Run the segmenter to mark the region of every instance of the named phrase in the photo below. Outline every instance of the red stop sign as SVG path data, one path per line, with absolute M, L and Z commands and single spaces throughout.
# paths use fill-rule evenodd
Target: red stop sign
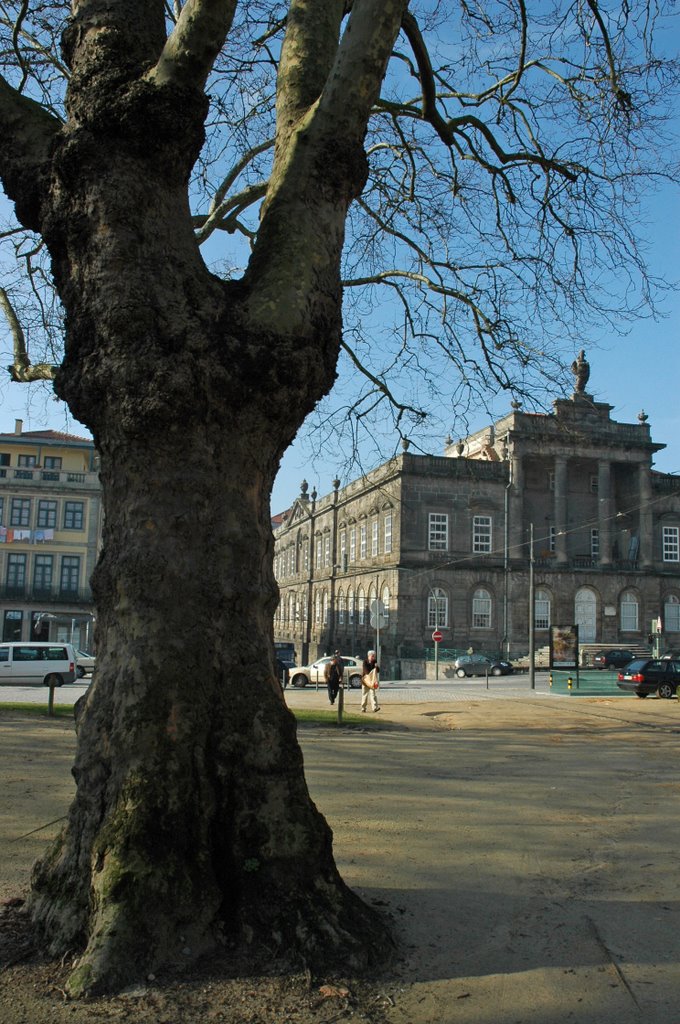
M 443 639 L 443 635 L 441 631 L 437 630 L 435 630 L 432 634 L 432 640 L 435 642 L 441 642 Z

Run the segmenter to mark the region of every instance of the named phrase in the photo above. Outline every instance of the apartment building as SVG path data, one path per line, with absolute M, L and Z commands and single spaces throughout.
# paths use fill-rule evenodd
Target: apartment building
M 275 621 L 275 639 L 293 641 L 302 663 L 337 647 L 347 654 L 360 653 L 380 640 L 385 668 L 394 672 L 432 646 L 432 632 L 441 631 L 443 647 L 460 651 L 473 650 L 519 657 L 528 651 L 531 613 L 537 649 L 548 642 L 551 625 L 578 625 L 580 642 L 613 646 L 645 643 L 652 623 L 662 622 L 665 646 L 680 647 L 680 478 L 653 470 L 653 455 L 666 446 L 652 441 L 647 414 L 641 411 L 635 424 L 612 421 L 610 404 L 595 401 L 578 376 L 572 397 L 554 401 L 551 414 L 527 413 L 515 402 L 510 413 L 487 428 L 455 442 L 447 438 L 442 457 L 403 454 L 343 488 L 336 479 L 331 492 L 321 498 L 303 485 L 301 494 L 275 528 L 275 571 L 281 593 Z
M 85 649 L 92 645 L 94 614 L 90 580 L 100 546 L 102 509 L 97 456 L 92 440 L 50 430 L 24 432 L 22 421 L 17 419 L 14 434 L 0 434 L 0 616 L 3 640 L 68 640 Z

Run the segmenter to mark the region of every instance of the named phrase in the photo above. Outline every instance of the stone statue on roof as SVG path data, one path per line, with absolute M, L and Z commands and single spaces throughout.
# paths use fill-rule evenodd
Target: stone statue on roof
M 585 357 L 585 351 L 581 350 L 577 358 L 572 364 L 571 369 L 576 378 L 575 385 L 575 393 L 584 393 L 590 375 L 590 366 Z

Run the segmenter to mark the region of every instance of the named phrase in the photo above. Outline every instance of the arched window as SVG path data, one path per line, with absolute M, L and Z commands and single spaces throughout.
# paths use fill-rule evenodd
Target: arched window
M 429 593 L 428 598 L 428 616 L 427 614 L 428 628 L 432 629 L 448 626 L 448 597 L 445 591 L 441 588 L 432 588 Z
M 388 587 L 384 585 L 382 592 L 382 596 L 381 598 L 383 606 L 386 625 L 389 621 L 390 607 L 390 592 Z
M 321 596 L 318 590 L 315 595 L 315 604 L 314 621 L 315 625 L 319 625 L 321 620 Z
M 353 624 L 355 617 L 355 598 L 354 593 L 351 588 L 348 592 L 348 620 L 349 624 Z
M 291 593 L 288 600 L 288 620 L 291 625 L 294 621 L 295 613 L 295 594 Z
M 668 632 L 680 632 L 680 601 L 676 595 L 667 595 L 664 606 L 664 618 L 663 620 L 664 630 Z
M 338 594 L 337 606 L 338 620 L 339 625 L 345 625 L 345 596 L 342 590 Z
M 472 603 L 472 628 L 490 628 L 492 623 L 492 602 L 490 593 L 483 588 L 479 588 L 474 592 Z
M 366 599 L 364 591 L 361 586 L 358 591 L 358 625 L 365 625 L 366 611 Z
M 621 596 L 620 611 L 620 627 L 622 631 L 630 632 L 639 630 L 639 604 L 636 595 L 628 591 Z
M 326 626 L 328 625 L 329 613 L 329 600 L 328 593 L 324 591 L 323 598 L 323 625 Z
M 547 590 L 537 589 L 535 596 L 535 606 L 534 625 L 536 629 L 549 629 L 551 622 L 551 601 L 550 594 Z

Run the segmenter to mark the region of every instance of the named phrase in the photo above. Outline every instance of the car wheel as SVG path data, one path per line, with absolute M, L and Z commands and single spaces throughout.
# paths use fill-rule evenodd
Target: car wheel
M 350 675 L 349 680 L 349 689 L 358 689 L 361 685 L 361 675 Z
M 460 678 L 465 678 L 466 674 L 465 670 L 462 668 L 458 668 L 456 671 L 456 675 Z
M 502 675 L 502 670 L 500 667 L 496 666 L 492 668 L 491 673 L 492 675 L 497 677 Z
M 48 687 L 61 687 L 63 684 L 63 679 L 60 674 L 52 673 L 45 678 L 44 685 Z
M 646 698 L 647 694 L 648 693 L 637 691 L 635 691 L 637 697 L 642 698 L 640 699 Z
M 292 679 L 292 683 L 293 687 L 305 687 L 309 681 L 306 676 L 302 674 L 295 674 Z
M 82 679 L 86 674 L 85 670 L 82 666 L 78 665 L 76 669 L 76 672 L 77 678 Z
M 659 685 L 657 692 L 658 697 L 666 699 L 670 699 L 675 694 L 675 687 L 671 683 L 665 682 Z

